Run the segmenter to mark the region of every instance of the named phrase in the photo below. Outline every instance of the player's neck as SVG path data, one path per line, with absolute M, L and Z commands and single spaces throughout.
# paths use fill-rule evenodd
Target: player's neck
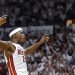
M 15 39 L 11 39 L 11 42 L 18 44 L 18 41 Z

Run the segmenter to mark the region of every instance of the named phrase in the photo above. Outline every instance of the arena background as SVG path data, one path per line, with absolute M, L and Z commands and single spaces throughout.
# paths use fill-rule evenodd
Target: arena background
M 43 45 L 33 54 L 26 56 L 27 64 L 30 75 L 75 75 L 75 0 L 0 0 L 0 16 L 4 15 L 8 15 L 7 19 L 7 23 L 4 26 L 0 27 L 0 39 L 5 40 L 9 40 L 8 33 L 11 28 L 17 27 L 21 27 L 23 28 L 25 33 L 27 36 L 27 42 L 24 44 L 24 48 L 26 48 L 31 45 L 35 43 L 39 40 L 41 36 L 45 34 L 49 34 L 50 38 L 48 42 Z M 4 57 L 2 53 L 0 51 L 0 75 L 8 75 L 8 72 Z M 66 23 L 70 20 L 73 22 L 70 24 Z

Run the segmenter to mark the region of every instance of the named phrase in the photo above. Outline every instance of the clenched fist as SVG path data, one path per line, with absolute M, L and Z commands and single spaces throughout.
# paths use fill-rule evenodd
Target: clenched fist
M 1 26 L 7 22 L 6 18 L 2 17 L 0 17 L 0 26 Z
M 49 35 L 47 34 L 43 36 L 42 37 L 40 40 L 41 44 L 42 44 L 49 40 Z

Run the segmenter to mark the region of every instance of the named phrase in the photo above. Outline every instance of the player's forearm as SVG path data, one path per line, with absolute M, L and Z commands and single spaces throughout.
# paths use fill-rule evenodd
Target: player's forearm
M 44 44 L 47 40 L 48 42 L 49 36 L 48 35 L 44 35 L 44 37 L 43 35 L 39 42 L 27 48 L 26 52 L 25 53 L 26 55 L 34 52 L 38 49 L 40 45 Z
M 26 49 L 25 55 L 33 53 L 37 50 L 42 43 L 40 42 L 37 43 L 31 46 Z
M 5 41 L 0 40 L 0 51 L 1 51 L 7 48 L 7 45 Z M 5 16 L 4 15 L 0 17 L 0 26 L 4 25 L 7 21 Z

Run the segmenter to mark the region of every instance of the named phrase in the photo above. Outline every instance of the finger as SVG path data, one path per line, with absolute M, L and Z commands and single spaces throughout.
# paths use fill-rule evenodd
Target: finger
M 50 40 L 49 39 L 49 37 L 46 37 L 46 41 Z
M 45 34 L 47 35 L 44 35 L 44 37 L 49 37 L 49 34 Z

